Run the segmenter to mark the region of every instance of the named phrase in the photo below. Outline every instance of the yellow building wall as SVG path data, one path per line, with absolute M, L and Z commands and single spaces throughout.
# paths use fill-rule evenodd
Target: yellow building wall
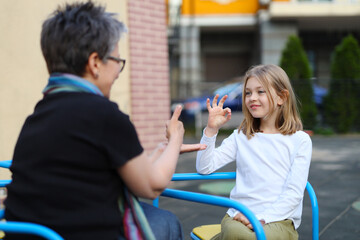
M 58 5 L 67 2 L 75 2 L 75 0 L 15 0 L 7 1 L 0 1 L 0 50 L 1 54 L 0 63 L 1 74 L 0 83 L 0 160 L 7 160 L 12 158 L 13 150 L 22 125 L 28 115 L 32 113 L 35 105 L 42 97 L 41 92 L 47 83 L 48 75 L 45 62 L 42 56 L 40 45 L 40 35 L 42 22 L 56 9 Z M 127 113 L 130 113 L 130 78 L 128 61 L 124 71 L 114 85 L 112 91 L 112 99 L 118 103 L 121 109 Z M 96 2 L 106 6 L 107 11 L 119 14 L 118 19 L 127 24 L 127 0 L 97 0 Z M 127 35 L 119 42 L 120 53 L 123 58 L 128 58 L 129 54 L 129 50 L 128 36 Z M 0 170 L 0 179 L 5 179 L 10 177 L 10 173 L 4 170 Z
M 182 9 L 182 15 L 201 15 L 222 14 L 255 14 L 260 8 L 258 0 L 183 0 Z

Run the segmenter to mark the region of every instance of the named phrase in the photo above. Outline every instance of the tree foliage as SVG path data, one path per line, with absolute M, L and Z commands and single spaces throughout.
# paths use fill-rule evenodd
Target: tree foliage
M 326 122 L 338 132 L 345 133 L 355 129 L 360 131 L 360 99 L 359 101 L 360 93 L 360 48 L 356 39 L 351 34 L 343 39 L 341 43 L 336 47 L 333 56 L 331 66 L 331 79 L 329 93 L 325 100 L 325 112 Z
M 313 93 L 314 95 L 311 79 L 312 73 L 308 59 L 306 54 L 304 50 L 300 39 L 296 36 L 289 36 L 287 43 L 283 51 L 281 56 L 280 65 L 288 75 L 294 89 L 296 95 L 300 103 L 299 107 L 301 116 L 303 123 L 305 129 L 314 129 L 316 125 L 317 109 L 314 100 Z

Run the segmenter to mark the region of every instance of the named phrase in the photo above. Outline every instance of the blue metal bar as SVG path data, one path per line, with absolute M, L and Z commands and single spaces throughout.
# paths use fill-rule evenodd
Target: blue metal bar
M 317 199 L 315 192 L 313 188 L 309 182 L 307 182 L 306 188 L 308 192 L 310 198 L 312 210 L 312 239 L 314 240 L 318 240 L 319 238 L 319 209 Z
M 206 175 L 202 175 L 197 173 L 175 173 L 172 178 L 172 181 L 176 181 L 195 180 L 209 180 L 228 179 L 235 179 L 236 177 L 236 173 L 234 172 L 219 172 L 210 174 Z
M 262 240 L 266 239 L 264 231 L 262 226 L 253 213 L 245 206 L 235 201 L 228 198 L 216 196 L 205 194 L 190 192 L 180 190 L 170 189 L 165 189 L 161 195 L 163 196 L 175 198 L 190 201 L 207 204 L 225 207 L 234 208 L 236 209 L 245 215 L 253 226 L 257 239 Z
M 207 180 L 230 179 L 236 179 L 236 172 L 219 172 L 207 175 L 203 175 L 196 173 L 177 173 L 173 175 L 172 181 L 196 180 Z M 310 198 L 312 209 L 312 240 L 319 240 L 319 209 L 317 199 L 315 192 L 313 188 L 309 182 L 307 182 L 306 188 L 308 192 Z M 4 161 L 0 161 L 0 167 L 9 168 L 13 160 L 6 160 Z M 12 180 L 0 180 L 0 187 L 4 187 L 9 184 Z M 154 206 L 158 207 L 159 203 L 159 199 L 158 198 L 153 201 Z M 214 195 L 210 197 L 215 197 Z M 211 204 L 210 202 L 206 204 Z M 206 195 L 207 197 L 210 195 Z M 184 199 L 180 198 L 178 199 Z M 179 191 L 181 190 L 176 190 Z M 250 219 L 249 220 L 251 223 Z
M 152 205 L 155 207 L 159 207 L 159 197 L 158 197 L 152 201 Z
M 190 236 L 193 240 L 203 240 L 201 239 L 192 232 L 191 231 Z
M 64 240 L 61 236 L 54 231 L 44 226 L 37 224 L 32 223 L 14 222 L 9 221 L 7 222 L 0 222 L 0 230 L 5 231 L 3 232 L 15 233 L 30 234 L 37 235 L 49 240 Z
M 207 175 L 203 175 L 196 173 L 177 173 L 173 175 L 172 181 L 198 180 L 209 180 L 230 179 L 235 179 L 236 177 L 236 173 L 234 172 L 217 172 L 219 173 L 214 173 Z M 319 238 L 319 209 L 317 199 L 315 192 L 313 188 L 309 182 L 307 182 L 306 188 L 308 192 L 310 198 L 312 211 L 312 239 L 314 240 L 318 240 Z
M 12 160 L 2 160 L 4 161 L 0 161 L 0 167 L 5 168 L 9 168 L 11 166 Z
M 7 184 L 8 186 L 9 182 L 10 184 L 12 180 L 0 180 L 0 187 L 6 187 Z

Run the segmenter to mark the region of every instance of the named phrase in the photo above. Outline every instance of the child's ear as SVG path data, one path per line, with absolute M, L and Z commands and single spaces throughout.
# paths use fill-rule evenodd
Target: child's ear
M 288 90 L 284 89 L 285 90 L 282 90 L 280 95 L 279 96 L 277 103 L 278 107 L 279 106 L 283 105 L 286 101 L 289 95 L 289 94 Z

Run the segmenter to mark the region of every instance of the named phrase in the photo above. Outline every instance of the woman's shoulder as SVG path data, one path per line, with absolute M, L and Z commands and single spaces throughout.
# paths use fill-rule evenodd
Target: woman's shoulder
M 78 94 L 74 94 L 74 98 L 77 98 L 80 104 L 88 106 L 90 108 L 98 110 L 96 111 L 102 111 L 100 110 L 106 111 L 115 110 L 119 110 L 118 105 L 114 102 L 110 101 L 109 99 L 102 96 L 97 95 L 89 93 L 76 93 Z
M 98 95 L 90 94 L 85 93 L 82 97 L 80 95 L 79 98 L 83 98 L 78 106 L 82 105 L 83 109 L 83 113 L 90 114 L 95 121 L 106 123 L 109 127 L 113 127 L 119 125 L 130 127 L 131 123 L 129 116 L 125 113 L 120 110 L 118 104 L 104 97 Z
M 51 105 L 56 106 L 57 109 L 62 109 L 79 113 L 93 114 L 93 116 L 99 116 L 103 115 L 109 117 L 116 115 L 126 117 L 127 115 L 122 112 L 119 108 L 117 104 L 102 96 L 97 95 L 89 93 L 68 92 L 66 93 L 59 93 L 53 94 L 48 96 L 43 99 L 43 104 L 46 105 L 50 104 Z

